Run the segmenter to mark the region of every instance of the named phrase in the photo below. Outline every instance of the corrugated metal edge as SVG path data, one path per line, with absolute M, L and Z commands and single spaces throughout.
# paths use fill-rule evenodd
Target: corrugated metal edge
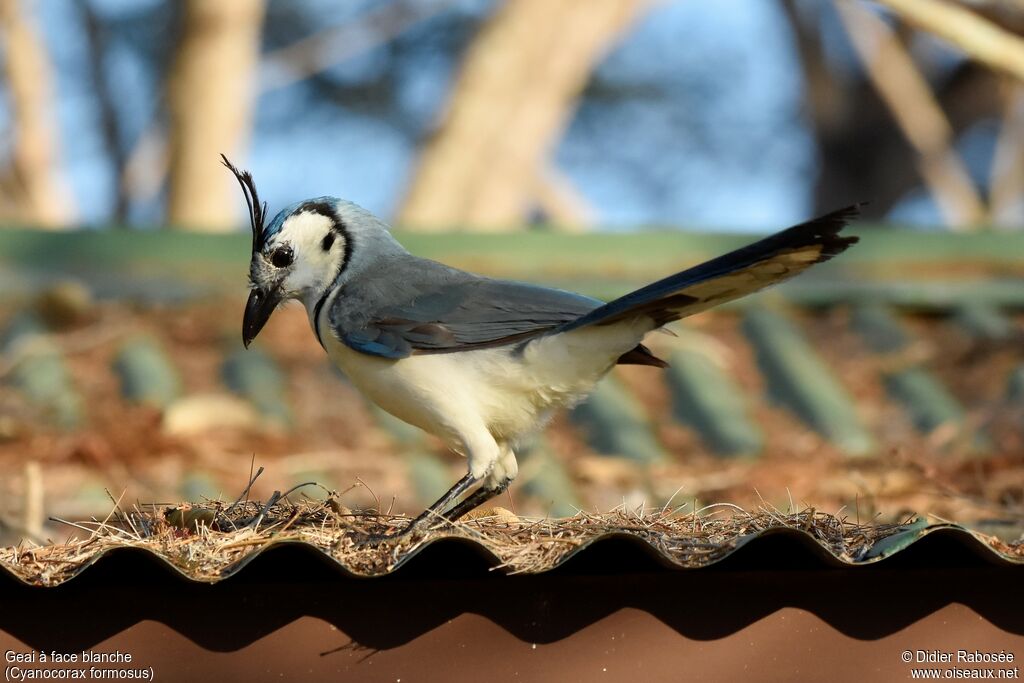
M 788 527 L 776 527 L 739 537 L 722 546 L 733 545 L 722 554 L 698 566 L 684 564 L 662 552 L 639 535 L 623 531 L 611 532 L 589 539 L 578 547 L 569 551 L 553 566 L 540 572 L 520 572 L 539 574 L 561 568 L 571 561 L 585 561 L 587 551 L 596 545 L 611 541 L 625 542 L 636 549 L 637 557 L 623 559 L 652 559 L 664 568 L 672 570 L 694 570 L 718 565 L 739 555 L 754 552 L 749 546 L 757 546 L 763 554 L 762 560 L 773 557 L 772 538 L 798 542 L 818 560 L 829 567 L 840 568 L 867 567 L 885 562 L 897 555 L 904 558 L 915 554 L 916 543 L 927 537 L 943 537 L 959 544 L 965 552 L 995 565 L 1024 567 L 1024 559 L 1005 554 L 993 547 L 978 533 L 955 524 L 915 525 L 885 539 L 867 552 L 865 558 L 852 562 L 836 556 L 829 547 L 804 530 Z M 101 551 L 84 563 L 67 579 L 40 587 L 56 587 L 74 579 L 102 561 L 106 564 L 120 555 L 142 554 L 156 561 L 182 580 L 198 584 L 214 584 L 236 575 L 252 562 L 268 551 L 288 546 L 302 548 L 337 569 L 342 576 L 363 579 L 387 576 L 416 563 L 424 551 L 435 546 L 455 544 L 472 549 L 493 570 L 508 574 L 518 573 L 500 565 L 502 560 L 484 545 L 469 537 L 455 534 L 447 534 L 430 539 L 411 549 L 385 571 L 370 574 L 354 571 L 339 560 L 314 545 L 295 539 L 270 540 L 266 545 L 224 568 L 219 576 L 214 578 L 195 578 L 159 554 L 145 548 L 131 547 L 117 548 Z M 0 564 L 0 572 L 22 585 L 39 586 L 24 580 L 4 565 Z

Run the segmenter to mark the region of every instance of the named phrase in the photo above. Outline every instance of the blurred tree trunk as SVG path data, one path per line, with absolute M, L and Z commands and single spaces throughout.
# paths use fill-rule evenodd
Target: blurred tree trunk
M 12 196 L 14 218 L 47 228 L 67 227 L 74 213 L 70 196 L 60 179 L 57 162 L 58 136 L 52 117 L 54 107 L 51 86 L 51 70 L 43 43 L 27 15 L 26 6 L 19 0 L 0 0 L 0 24 L 5 48 L 4 66 L 14 130 L 11 160 L 5 185 Z
M 214 231 L 229 230 L 235 223 L 234 181 L 220 164 L 219 154 L 235 155 L 247 138 L 250 127 L 264 5 L 263 0 L 232 0 L 228 1 L 186 0 L 182 30 L 175 60 L 168 78 L 167 91 L 169 118 L 169 191 L 167 217 L 169 224 L 175 227 Z
M 918 169 L 951 229 L 969 229 L 982 223 L 986 217 L 986 207 L 965 166 L 954 148 L 954 131 L 925 78 L 894 31 L 876 14 L 856 0 L 841 0 L 836 6 L 854 47 L 870 79 L 918 156 Z
M 113 224 L 118 227 L 125 227 L 128 208 L 128 196 L 121 181 L 126 163 L 126 153 L 121 141 L 121 128 L 116 105 L 118 95 L 108 76 L 104 61 L 108 51 L 109 38 L 102 21 L 89 0 L 76 0 L 85 31 L 89 57 L 89 71 L 99 113 L 100 131 L 104 147 L 112 168 L 112 173 L 116 181 L 114 185 L 112 200 L 113 210 L 112 214 Z
M 815 190 L 815 210 L 823 212 L 857 199 L 871 200 L 864 213 L 873 218 L 882 218 L 921 183 L 917 155 L 907 155 L 907 139 L 896 124 L 889 107 L 863 73 L 832 68 L 822 42 L 821 25 L 824 13 L 837 11 L 835 7 L 812 0 L 786 0 L 783 6 L 787 11 L 794 31 L 807 91 L 808 114 L 819 146 L 819 172 Z M 956 138 L 976 123 L 1000 115 L 1002 106 L 997 74 L 972 62 L 965 62 L 935 85 L 935 96 Z
M 993 22 L 966 8 L 938 0 L 878 0 L 884 5 L 896 12 L 909 23 L 951 43 L 965 52 L 967 56 L 994 69 L 1001 70 L 1020 80 L 1024 80 L 1024 40 Z
M 513 229 L 522 223 L 544 191 L 548 153 L 560 135 L 595 64 L 648 3 L 637 0 L 510 0 L 501 6 L 482 29 L 467 51 L 443 124 L 424 148 L 399 216 L 399 222 L 417 229 L 438 230 L 469 226 L 487 230 Z
M 864 212 L 869 216 L 881 217 L 920 181 L 911 156 L 905 153 L 906 141 L 892 123 L 892 117 L 870 84 L 859 76 L 835 71 L 830 64 L 821 33 L 822 13 L 829 8 L 815 1 L 786 0 L 783 5 L 791 24 L 804 78 L 806 111 L 819 148 L 818 161 L 819 171 L 815 186 L 814 213 L 822 213 L 856 200 L 871 199 Z
M 991 215 L 993 223 L 1000 227 L 1007 228 L 1021 225 L 1024 220 L 1024 85 L 1007 78 L 1003 88 L 1004 108 L 990 175 L 990 193 Z

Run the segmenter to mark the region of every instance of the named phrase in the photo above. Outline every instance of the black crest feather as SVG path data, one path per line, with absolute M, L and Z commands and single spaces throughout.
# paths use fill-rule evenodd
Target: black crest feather
M 252 249 L 254 253 L 261 251 L 264 245 L 264 230 L 267 213 L 267 204 L 260 202 L 255 184 L 251 173 L 247 171 L 241 171 L 230 162 L 225 155 L 221 154 L 223 164 L 233 173 L 242 189 L 247 202 L 250 218 L 253 239 L 252 244 Z

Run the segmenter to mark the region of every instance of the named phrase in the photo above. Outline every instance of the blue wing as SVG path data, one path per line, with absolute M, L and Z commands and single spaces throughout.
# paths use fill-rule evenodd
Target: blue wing
M 348 346 L 363 353 L 397 359 L 415 353 L 441 353 L 509 344 L 545 333 L 574 320 L 602 305 L 602 301 L 570 292 L 523 283 L 485 278 L 456 270 L 435 262 L 411 257 L 392 262 L 346 286 L 332 306 L 329 317 L 333 333 Z
M 654 328 L 788 279 L 814 264 L 836 256 L 858 240 L 838 233 L 857 212 L 856 207 L 848 207 L 789 229 L 635 291 L 609 303 L 570 292 L 522 283 L 484 278 L 407 254 L 384 262 L 343 286 L 329 313 L 331 332 L 349 347 L 366 354 L 396 359 L 418 353 L 441 353 L 510 344 L 546 334 L 567 331 L 591 325 L 606 325 L 637 316 L 648 316 Z M 663 366 L 642 344 L 620 357 L 619 362 Z

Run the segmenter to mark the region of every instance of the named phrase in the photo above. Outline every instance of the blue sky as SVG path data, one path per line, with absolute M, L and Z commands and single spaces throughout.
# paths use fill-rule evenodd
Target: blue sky
M 598 66 L 597 75 L 605 83 L 634 86 L 657 94 L 657 98 L 610 102 L 587 100 L 578 108 L 552 159 L 592 207 L 602 227 L 619 231 L 647 225 L 761 230 L 805 219 L 811 209 L 817 157 L 813 139 L 802 114 L 803 86 L 789 25 L 778 3 L 761 0 L 714 2 L 678 0 L 656 3 Z M 416 147 L 408 132 L 352 106 L 310 107 L 304 84 L 266 92 L 257 101 L 255 129 L 243 163 L 251 168 L 272 208 L 301 198 L 326 194 L 346 197 L 388 218 L 393 216 L 414 164 Z M 83 223 L 102 224 L 110 217 L 113 181 L 99 138 L 98 115 L 85 69 L 85 42 L 73 2 L 36 4 L 38 25 L 43 28 L 55 64 L 63 163 Z M 400 112 L 424 134 L 438 121 L 457 67 L 456 55 L 427 47 L 395 72 Z M 128 136 L 134 137 L 147 127 L 159 105 L 159 83 L 127 47 L 115 42 L 107 65 L 119 91 L 118 103 Z M 357 82 L 390 65 L 382 48 L 376 48 L 331 69 L 331 77 Z M 344 21 L 373 2 L 345 4 L 344 15 L 322 0 L 304 0 L 309 12 L 323 15 L 323 25 Z M 97 0 L 93 5 L 106 17 L 160 4 L 151 0 Z M 489 0 L 463 0 L 452 12 L 480 16 L 492 6 Z M 133 223 L 159 223 L 159 202 L 132 212 Z M 929 215 L 930 199 L 909 199 L 908 217 Z M 416 28 L 423 35 L 445 30 L 444 15 Z M 984 145 L 984 135 L 970 144 Z

